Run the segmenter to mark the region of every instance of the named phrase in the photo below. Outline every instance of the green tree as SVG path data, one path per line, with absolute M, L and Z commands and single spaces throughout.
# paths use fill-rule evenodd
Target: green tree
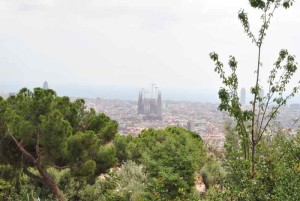
M 219 74 L 224 86 L 219 91 L 219 97 L 221 101 L 219 108 L 222 111 L 226 111 L 235 119 L 236 125 L 235 127 L 238 132 L 245 160 L 250 162 L 251 168 L 251 177 L 254 178 L 256 171 L 256 165 L 259 160 L 259 157 L 256 153 L 257 147 L 260 143 L 263 136 L 268 130 L 270 123 L 277 115 L 281 106 L 285 105 L 289 99 L 293 97 L 299 90 L 300 81 L 289 93 L 287 90 L 290 81 L 297 69 L 297 64 L 295 60 L 295 56 L 290 54 L 285 49 L 281 50 L 267 81 L 268 85 L 268 91 L 265 97 L 261 97 L 260 93 L 261 89 L 261 82 L 262 82 L 260 73 L 262 66 L 262 60 L 261 55 L 263 43 L 272 18 L 276 10 L 282 7 L 287 9 L 293 5 L 293 0 L 249 0 L 249 2 L 252 7 L 262 12 L 261 17 L 262 23 L 257 36 L 251 31 L 247 13 L 243 10 L 240 10 L 238 17 L 241 22 L 245 32 L 257 48 L 258 53 L 256 71 L 255 69 L 256 78 L 254 82 L 254 86 L 250 90 L 253 96 L 253 100 L 249 103 L 253 106 L 249 109 L 243 110 L 239 102 L 238 91 L 238 77 L 236 73 L 238 61 L 231 55 L 228 64 L 231 70 L 230 75 L 226 75 L 223 63 L 219 59 L 218 55 L 214 52 L 210 53 L 210 57 L 215 63 L 215 71 Z
M 205 185 L 206 189 L 208 189 L 212 186 L 220 184 L 221 182 L 225 177 L 225 172 L 219 161 L 217 161 L 212 157 L 207 157 L 209 158 L 205 161 L 205 165 L 201 168 L 200 173 L 201 176 Z
M 256 175 L 254 179 L 251 178 L 248 171 L 244 171 L 251 167 L 250 161 L 243 160 L 241 157 L 242 153 L 227 153 L 226 161 L 224 163 L 227 173 L 226 177 L 221 182 L 221 188 L 216 188 L 209 189 L 207 197 L 210 200 L 292 200 L 299 200 L 300 198 L 299 190 L 300 174 L 300 157 L 300 133 L 294 136 L 289 134 L 289 131 L 286 132 L 278 130 L 271 138 L 263 137 L 257 148 L 257 152 L 260 156 L 260 161 L 257 165 L 256 170 Z M 229 152 L 231 146 L 227 146 Z M 232 142 L 226 142 L 230 144 Z
M 150 178 L 149 189 L 152 193 L 152 199 L 157 200 L 191 200 L 194 195 L 195 183 L 195 174 L 203 165 L 205 154 L 203 143 L 200 137 L 194 133 L 193 133 L 182 128 L 174 127 L 170 127 L 160 130 L 149 129 L 143 131 L 140 135 L 129 142 L 126 148 L 128 154 L 127 158 L 131 159 L 144 165 L 146 169 L 146 171 Z
M 134 162 L 130 160 L 129 160 L 122 165 L 120 169 L 117 173 L 118 179 L 117 187 L 116 191 L 123 197 L 127 200 L 134 201 L 140 201 L 145 200 L 145 197 L 147 197 L 147 186 L 149 185 L 149 181 L 148 176 L 145 172 L 145 167 L 141 166 L 143 165 L 138 165 Z
M 120 164 L 121 163 L 124 161 L 127 161 L 130 154 L 129 152 L 128 154 L 128 144 L 135 139 L 133 139 L 134 137 L 130 135 L 126 136 L 122 135 L 116 135 L 113 142 L 116 148 L 116 154 Z
M 105 171 L 110 167 L 116 163 L 115 148 L 106 144 L 111 141 L 116 133 L 118 126 L 116 122 L 111 120 L 103 114 L 98 114 L 92 109 L 88 110 L 84 104 L 84 100 L 77 100 L 72 103 L 68 97 L 57 97 L 56 93 L 52 90 L 44 90 L 40 88 L 35 88 L 33 92 L 24 88 L 15 96 L 10 97 L 6 100 L 0 99 L 0 137 L 2 141 L 0 152 L 0 163 L 4 164 L 8 164 L 23 171 L 29 178 L 48 187 L 54 196 L 61 200 L 65 200 L 64 195 L 58 186 L 53 177 L 47 170 L 48 167 L 53 167 L 58 169 L 69 168 L 74 176 L 79 176 L 83 178 L 93 178 L 98 174 Z

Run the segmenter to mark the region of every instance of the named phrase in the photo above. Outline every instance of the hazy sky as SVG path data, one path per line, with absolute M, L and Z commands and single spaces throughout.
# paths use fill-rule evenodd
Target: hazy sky
M 123 0 L 0 0 L 0 89 L 8 91 L 25 86 L 42 86 L 43 81 L 47 80 L 50 86 L 59 91 L 70 90 L 71 85 L 74 91 L 78 90 L 78 95 L 83 95 L 82 91 L 91 86 L 123 86 L 144 87 L 156 82 L 162 88 L 178 88 L 179 90 L 187 88 L 214 91 L 221 86 L 217 75 L 213 70 L 213 65 L 208 56 L 211 51 L 217 51 L 226 64 L 229 55 L 235 55 L 239 63 L 240 85 L 248 87 L 253 84 L 252 78 L 256 62 L 257 51 L 249 39 L 245 35 L 237 17 L 239 9 L 244 8 L 250 13 L 251 26 L 256 29 L 260 22 L 256 11 L 250 8 L 247 0 Z M 300 1 L 296 3 L 290 10 L 279 10 L 273 19 L 263 50 L 264 71 L 269 71 L 277 56 L 280 49 L 285 48 L 300 58 Z

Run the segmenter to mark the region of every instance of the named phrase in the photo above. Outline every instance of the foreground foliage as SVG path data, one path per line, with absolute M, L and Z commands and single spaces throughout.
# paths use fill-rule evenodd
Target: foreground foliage
M 238 132 L 242 146 L 245 161 L 246 160 L 251 162 L 251 174 L 254 178 L 256 165 L 259 158 L 256 152 L 262 138 L 268 131 L 270 124 L 279 112 L 280 107 L 284 106 L 300 89 L 300 81 L 288 91 L 289 84 L 294 75 L 297 70 L 297 63 L 294 55 L 290 54 L 287 50 L 283 49 L 279 52 L 278 58 L 275 62 L 273 67 L 266 82 L 268 87 L 266 96 L 262 95 L 261 91 L 263 90 L 261 76 L 260 72 L 262 67 L 262 60 L 261 55 L 263 43 L 272 18 L 274 14 L 280 7 L 288 8 L 293 5 L 293 0 L 248 0 L 253 8 L 257 9 L 262 13 L 261 18 L 262 24 L 256 36 L 250 28 L 250 24 L 247 13 L 243 10 L 240 10 L 238 17 L 241 22 L 245 32 L 257 49 L 258 53 L 257 62 L 257 66 L 255 70 L 255 75 L 254 86 L 250 89 L 253 99 L 250 103 L 251 109 L 242 108 L 238 96 L 238 77 L 236 72 L 238 63 L 234 56 L 230 56 L 228 64 L 231 72 L 227 76 L 223 64 L 219 59 L 218 54 L 214 52 L 210 53 L 210 58 L 215 62 L 215 71 L 219 74 L 220 78 L 223 83 L 223 87 L 219 91 L 219 97 L 221 101 L 219 108 L 222 111 L 227 111 L 231 117 L 233 117 L 236 123 L 235 127 Z
M 226 146 L 227 150 L 226 157 L 223 164 L 227 174 L 225 178 L 221 181 L 219 186 L 215 186 L 208 190 L 208 196 L 209 200 L 292 200 L 300 200 L 300 189 L 299 185 L 300 179 L 300 131 L 297 135 L 293 136 L 288 135 L 289 132 L 277 131 L 271 139 L 263 138 L 261 145 L 258 149 L 258 153 L 260 156 L 260 160 L 257 165 L 256 176 L 254 179 L 250 177 L 249 172 L 244 170 L 251 169 L 251 164 L 247 161 L 243 159 L 243 152 L 235 148 L 242 148 L 240 147 L 236 147 L 231 139 L 236 135 L 232 133 L 227 134 L 229 139 L 227 141 Z
M 157 130 L 151 129 L 143 131 L 139 137 L 135 138 L 123 136 L 116 136 L 115 143 L 118 149 L 119 146 L 127 156 L 120 155 L 120 159 L 128 158 L 144 165 L 151 181 L 148 188 L 152 196 L 151 200 L 189 200 L 198 199 L 195 195 L 195 173 L 204 165 L 205 157 L 205 152 L 201 138 L 195 134 L 182 128 L 170 127 L 163 130 Z
M 211 200 L 299 200 L 299 141 L 297 140 L 299 136 L 292 140 L 278 134 L 270 135 L 270 127 L 271 123 L 279 112 L 281 107 L 287 104 L 287 101 L 293 97 L 300 89 L 300 80 L 295 86 L 291 87 L 288 85 L 295 74 L 297 70 L 297 63 L 294 56 L 284 49 L 279 52 L 278 58 L 275 62 L 266 81 L 268 87 L 266 96 L 261 94 L 263 81 L 261 78 L 262 60 L 261 55 L 263 43 L 272 18 L 275 12 L 282 7 L 286 9 L 291 7 L 294 1 L 290 0 L 249 0 L 250 5 L 261 12 L 261 24 L 257 36 L 250 28 L 250 24 L 247 13 L 243 10 L 240 10 L 238 17 L 241 22 L 245 32 L 257 49 L 258 53 L 254 84 L 250 90 L 253 98 L 250 102 L 250 108 L 244 107 L 240 104 L 238 94 L 238 87 L 237 62 L 234 56 L 230 56 L 228 64 L 231 72 L 227 75 L 223 63 L 219 60 L 219 56 L 214 52 L 210 53 L 210 58 L 215 62 L 215 71 L 219 74 L 220 78 L 223 83 L 223 87 L 219 91 L 219 97 L 221 101 L 219 108 L 222 111 L 226 111 L 234 120 L 235 126 L 230 132 L 236 136 L 227 135 L 227 151 L 224 164 L 227 172 L 227 175 L 222 184 L 210 190 L 209 195 Z
M 7 99 L 0 99 L 0 135 L 1 139 L 0 156 L 0 200 L 23 200 L 37 198 L 44 200 L 119 200 L 197 200 L 199 197 L 195 191 L 195 174 L 204 165 L 205 157 L 205 151 L 203 143 L 199 136 L 182 128 L 172 127 L 161 130 L 148 129 L 144 131 L 137 137 L 116 135 L 118 124 L 103 114 L 98 114 L 92 109 L 86 109 L 83 100 L 70 101 L 69 97 L 58 97 L 54 91 L 37 88 L 33 91 L 23 88 L 18 94 Z M 115 167 L 109 174 L 108 171 L 111 167 Z
M 114 147 L 106 143 L 112 140 L 117 131 L 118 126 L 116 122 L 111 120 L 103 114 L 97 114 L 93 109 L 87 110 L 83 100 L 77 100 L 72 103 L 68 97 L 58 97 L 52 89 L 44 90 L 40 88 L 36 88 L 33 92 L 24 88 L 15 96 L 10 97 L 6 100 L 0 98 L 0 136 L 1 140 L 0 155 L 0 163 L 14 169 L 17 179 L 11 177 L 7 179 L 14 180 L 15 189 L 20 192 L 19 182 L 21 173 L 40 184 L 47 186 L 55 197 L 61 200 L 65 200 L 64 195 L 55 181 L 52 176 L 47 170 L 48 167 L 59 169 L 69 168 L 73 176 L 91 183 L 96 176 L 105 171 L 116 163 L 115 151 Z

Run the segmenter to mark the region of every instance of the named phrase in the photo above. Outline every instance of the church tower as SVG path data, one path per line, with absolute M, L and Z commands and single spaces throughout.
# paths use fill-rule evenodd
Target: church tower
M 143 102 L 143 93 L 141 92 L 139 92 L 138 105 L 138 114 L 143 114 L 144 113 Z
M 159 118 L 162 118 L 162 104 L 161 93 L 159 90 L 157 100 L 156 113 Z

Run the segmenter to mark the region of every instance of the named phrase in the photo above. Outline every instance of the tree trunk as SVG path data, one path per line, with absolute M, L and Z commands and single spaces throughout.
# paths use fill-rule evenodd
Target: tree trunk
M 21 142 L 18 142 L 16 138 L 11 134 L 10 135 L 16 144 L 23 156 L 32 161 L 39 172 L 41 176 L 42 177 L 33 174 L 29 172 L 25 167 L 24 169 L 24 173 L 32 179 L 36 181 L 40 182 L 49 187 L 52 192 L 53 195 L 57 197 L 59 201 L 65 201 L 64 195 L 55 182 L 53 178 L 46 170 L 41 164 L 40 162 L 39 147 L 38 142 L 36 148 L 36 149 L 38 157 L 36 158 L 23 147 Z
M 252 146 L 252 158 L 251 156 L 252 166 L 251 170 L 252 174 L 251 173 L 252 177 L 253 179 L 255 175 L 255 145 L 256 147 L 255 141 Z
M 48 173 L 47 172 L 39 163 L 38 165 L 36 161 L 35 164 L 35 165 L 39 172 L 41 176 L 38 176 L 32 173 L 25 168 L 24 167 L 23 171 L 28 177 L 37 182 L 41 183 L 46 186 L 50 189 L 53 195 L 59 199 L 59 201 L 65 201 L 65 199 L 63 193 L 62 193 L 57 185 L 54 180 L 52 176 Z
M 55 195 L 59 200 L 60 201 L 65 201 L 64 195 L 55 182 L 52 176 L 42 167 L 40 163 L 36 162 L 35 163 L 35 164 L 39 172 L 42 176 L 45 183 L 51 190 L 54 196 Z
M 48 182 L 46 182 L 51 190 L 54 196 L 55 195 L 57 197 L 59 201 L 65 201 L 64 195 L 60 189 L 58 188 L 57 184 L 53 181 L 49 181 L 49 185 Z

